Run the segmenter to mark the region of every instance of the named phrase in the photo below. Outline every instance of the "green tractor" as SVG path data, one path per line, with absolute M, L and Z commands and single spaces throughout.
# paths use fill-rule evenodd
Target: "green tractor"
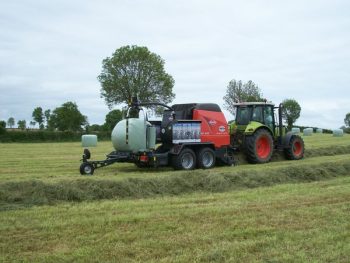
M 245 103 L 239 103 L 235 104 L 236 113 L 236 117 L 234 122 L 230 124 L 231 145 L 236 149 L 245 153 L 245 154 L 249 163 L 265 163 L 270 161 L 274 151 L 284 152 L 286 158 L 290 160 L 298 160 L 304 157 L 304 141 L 300 136 L 291 132 L 286 133 L 286 129 L 283 125 L 282 120 L 282 111 L 283 105 L 281 104 L 276 108 L 274 104 L 265 102 L 247 102 Z M 277 116 L 274 111 L 279 111 Z

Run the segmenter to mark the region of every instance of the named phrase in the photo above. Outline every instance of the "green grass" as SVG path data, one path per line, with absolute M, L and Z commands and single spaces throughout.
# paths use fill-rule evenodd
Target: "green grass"
M 262 165 L 241 165 L 234 167 L 217 167 L 210 170 L 174 171 L 170 168 L 154 169 L 140 169 L 131 164 L 116 164 L 96 170 L 95 176 L 81 176 L 78 171 L 82 149 L 78 143 L 0 144 L 0 262 L 170 262 L 350 262 L 350 240 L 350 135 L 341 138 L 316 134 L 304 138 L 307 150 L 305 159 L 298 161 L 277 161 Z M 98 147 L 92 149 L 93 159 L 103 159 L 112 149 L 110 142 L 101 142 Z
M 343 137 L 335 137 L 334 138 L 332 134 L 319 134 L 313 133 L 312 136 L 302 136 L 306 144 L 308 149 L 323 148 L 331 146 L 333 147 L 336 146 L 349 146 L 350 144 L 350 134 L 346 134 L 345 133 Z
M 350 262 L 350 223 L 349 219 L 350 207 L 350 176 L 332 180 L 305 184 L 289 184 L 241 191 L 216 194 L 208 194 L 202 193 L 171 197 L 117 201 L 89 202 L 51 206 L 34 207 L 30 209 L 9 211 L 0 213 L 1 222 L 0 227 L 0 261 L 47 262 L 211 262 Z
M 13 143 L 9 144 L 0 144 L 0 182 L 12 181 L 39 180 L 47 182 L 53 182 L 63 180 L 75 180 L 81 178 L 79 171 L 80 161 L 82 153 L 82 148 L 79 143 L 30 143 L 22 144 Z M 113 164 L 113 165 L 96 170 L 96 174 L 88 180 L 97 180 L 104 179 L 117 180 L 136 177 L 143 178 L 166 176 L 172 175 L 174 173 L 171 168 L 153 169 L 141 169 L 137 168 L 132 164 Z M 338 149 L 334 154 L 343 154 L 350 153 L 350 134 L 343 137 L 333 137 L 327 134 L 315 134 L 312 136 L 304 137 L 307 151 L 312 156 L 317 156 L 324 155 Z M 98 147 L 91 149 L 92 155 L 92 159 L 97 160 L 105 159 L 105 155 L 109 153 L 113 150 L 111 142 L 99 142 Z M 288 165 L 292 162 L 282 163 Z M 220 170 L 226 168 L 214 168 Z

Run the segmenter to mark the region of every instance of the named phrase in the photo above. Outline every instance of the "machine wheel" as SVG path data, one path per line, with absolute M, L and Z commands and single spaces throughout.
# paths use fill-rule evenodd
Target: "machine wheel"
M 83 154 L 84 154 L 86 159 L 90 159 L 91 158 L 91 154 L 89 150 L 88 149 L 84 149 Z
M 188 148 L 184 148 L 178 155 L 174 155 L 172 158 L 172 165 L 175 170 L 191 170 L 195 168 L 196 164 L 196 156 L 193 150 L 192 150 Z
M 207 169 L 209 169 L 215 166 L 216 159 L 215 152 L 210 148 L 206 147 L 199 150 L 197 156 L 197 160 L 198 168 Z
M 139 168 L 149 168 L 151 167 L 147 164 L 142 162 L 135 162 L 135 166 Z
M 80 171 L 81 175 L 93 175 L 94 171 L 94 168 L 92 164 L 85 162 L 86 163 L 82 163 L 80 167 Z
M 271 135 L 268 131 L 264 129 L 261 129 L 257 131 L 251 136 L 247 136 L 246 139 L 246 150 L 247 158 L 250 163 L 264 163 L 269 162 L 272 156 L 273 150 L 273 140 Z
M 303 158 L 304 154 L 304 143 L 303 139 L 299 136 L 297 135 L 293 135 L 290 140 L 288 145 L 286 149 L 285 147 L 285 155 L 288 160 L 298 160 Z

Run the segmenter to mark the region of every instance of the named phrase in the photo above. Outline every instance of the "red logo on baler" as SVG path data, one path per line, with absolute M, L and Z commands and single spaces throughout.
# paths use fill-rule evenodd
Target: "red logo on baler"
M 217 122 L 215 120 L 211 120 L 207 123 L 210 123 L 208 124 L 212 126 L 216 125 Z

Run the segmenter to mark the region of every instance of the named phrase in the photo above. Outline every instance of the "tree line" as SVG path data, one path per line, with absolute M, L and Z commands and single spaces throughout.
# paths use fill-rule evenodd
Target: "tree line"
M 166 72 L 164 66 L 165 62 L 160 56 L 149 51 L 147 47 L 133 46 L 125 46 L 116 50 L 111 57 L 107 57 L 102 62 L 102 70 L 99 76 L 97 77 L 101 85 L 100 93 L 102 97 L 111 111 L 107 114 L 103 125 L 89 125 L 87 117 L 81 114 L 75 102 L 66 102 L 52 111 L 50 109 L 44 110 L 39 106 L 34 109 L 32 114 L 33 120 L 28 124 L 33 127 L 38 124 L 40 130 L 77 131 L 88 130 L 95 131 L 111 131 L 116 123 L 122 118 L 122 112 L 119 110 L 111 110 L 113 106 L 125 103 L 128 104 L 135 95 L 143 102 L 157 102 L 167 104 L 171 102 L 175 97 L 173 89 L 175 82 L 172 76 Z M 259 87 L 251 80 L 244 83 L 240 80 L 232 79 L 228 84 L 224 98 L 224 108 L 234 115 L 234 104 L 240 102 L 253 102 L 266 101 Z M 292 127 L 300 116 L 301 110 L 300 104 L 294 98 L 286 98 L 283 102 L 283 118 L 289 129 L 293 128 Z M 3 121 L 0 122 L 0 129 L 7 126 L 13 128 L 15 124 L 15 119 L 11 116 L 7 122 Z M 19 120 L 17 123 L 19 129 L 26 129 L 27 125 L 26 120 Z M 350 113 L 348 113 L 344 120 L 346 127 L 350 127 Z M 158 108 L 150 108 L 156 113 Z
M 121 110 L 117 109 L 111 110 L 105 117 L 105 123 L 102 125 L 95 124 L 89 125 L 87 117 L 80 112 L 76 103 L 69 101 L 64 103 L 60 106 L 56 108 L 52 111 L 49 109 L 45 110 L 41 107 L 37 107 L 33 109 L 32 116 L 33 120 L 29 122 L 31 127 L 34 128 L 35 125 L 38 124 L 39 130 L 56 131 L 69 131 L 73 132 L 92 131 L 96 132 L 103 131 L 111 131 L 117 122 L 121 120 L 123 114 Z M 15 117 L 10 117 L 6 122 L 2 120 L 0 126 L 4 129 L 7 127 L 11 129 L 15 128 Z M 18 120 L 17 123 L 18 129 L 25 130 L 29 128 L 26 120 Z

